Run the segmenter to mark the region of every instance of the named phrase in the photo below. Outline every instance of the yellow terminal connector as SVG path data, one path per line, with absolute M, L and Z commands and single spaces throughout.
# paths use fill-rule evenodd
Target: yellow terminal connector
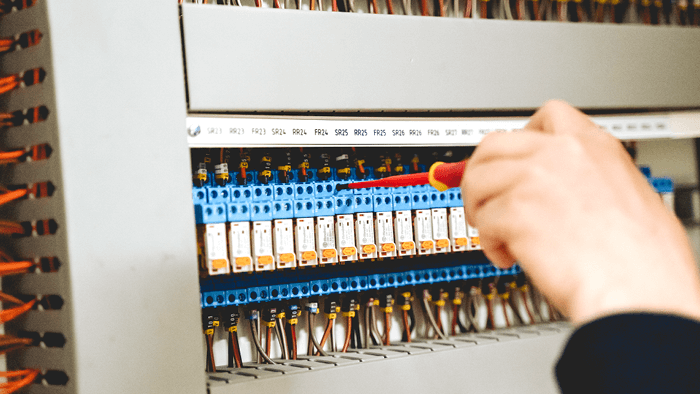
M 276 322 L 275 321 L 271 321 L 269 322 L 263 321 L 263 324 L 268 327 L 272 328 L 276 326 Z
M 231 332 L 237 332 L 237 326 L 234 326 L 230 327 L 228 331 Z
M 337 313 L 328 313 L 324 315 L 330 320 L 335 319 L 337 317 Z
M 345 317 L 355 317 L 356 315 L 355 311 L 350 311 L 348 312 L 342 312 L 342 316 Z
M 298 323 L 298 319 L 296 318 L 292 318 L 294 319 L 289 319 L 287 322 L 287 324 L 296 325 Z

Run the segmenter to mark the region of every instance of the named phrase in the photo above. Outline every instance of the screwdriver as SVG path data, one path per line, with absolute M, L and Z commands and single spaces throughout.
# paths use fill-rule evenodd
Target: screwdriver
M 428 172 L 392 176 L 381 179 L 343 184 L 336 184 L 336 190 L 355 189 L 359 189 L 375 187 L 394 187 L 415 186 L 429 184 L 439 191 L 442 192 L 454 187 L 459 187 L 464 172 L 466 168 L 467 161 L 462 161 L 454 163 L 435 162 L 430 168 Z

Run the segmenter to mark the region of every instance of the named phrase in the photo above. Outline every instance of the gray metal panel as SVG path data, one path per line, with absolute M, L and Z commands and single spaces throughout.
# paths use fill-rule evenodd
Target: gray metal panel
M 9 241 L 19 256 L 58 255 L 64 265 L 57 274 L 26 275 L 3 281 L 3 288 L 31 294 L 61 294 L 67 303 L 61 311 L 53 312 L 55 320 L 37 310 L 18 320 L 14 328 L 62 331 L 68 339 L 64 349 L 37 348 L 10 354 L 7 362 L 14 367 L 52 367 L 66 371 L 70 380 L 65 389 L 32 385 L 28 393 L 60 392 L 73 393 L 204 393 L 205 387 L 197 268 L 188 148 L 184 136 L 186 110 L 177 1 L 163 0 L 145 2 L 135 9 L 116 2 L 87 2 L 75 0 L 44 0 L 30 9 L 3 17 L 2 36 L 28 30 L 21 23 L 38 26 L 44 35 L 41 45 L 29 51 L 2 57 L 3 75 L 41 64 L 47 71 L 46 83 L 9 96 L 0 108 L 7 111 L 45 103 L 50 109 L 49 121 L 36 125 L 9 129 L 2 139 L 3 147 L 26 146 L 33 142 L 50 142 L 55 151 L 50 160 L 13 166 L 13 172 L 4 178 L 8 182 L 52 180 L 58 192 L 48 199 L 22 201 L 7 211 L 11 219 L 44 219 L 36 215 L 50 215 L 59 222 L 59 231 L 54 235 Z
M 231 370 L 231 379 L 221 379 L 221 374 L 217 374 L 218 379 L 209 386 L 209 394 L 229 394 L 249 392 L 300 394 L 327 393 L 330 382 L 334 382 L 332 392 L 339 394 L 347 394 L 384 392 L 421 393 L 507 393 L 536 394 L 559 393 L 553 374 L 553 367 L 572 328 L 556 326 L 558 330 L 555 334 L 484 343 L 438 351 L 387 358 L 374 362 L 359 362 L 332 368 L 314 370 L 291 374 L 274 374 L 258 379 L 236 379 L 236 370 Z M 538 332 L 538 327 L 534 326 L 529 331 Z
M 564 99 L 579 107 L 590 108 L 700 107 L 700 81 L 696 65 L 700 63 L 700 30 L 680 27 L 461 19 L 339 13 L 194 5 L 183 6 L 184 35 L 190 111 L 271 111 L 294 110 L 342 111 L 363 110 L 463 110 L 532 109 L 553 98 Z

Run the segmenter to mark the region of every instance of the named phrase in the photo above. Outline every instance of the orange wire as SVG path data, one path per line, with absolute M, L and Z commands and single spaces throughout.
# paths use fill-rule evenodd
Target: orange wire
M 351 341 L 352 333 L 352 317 L 348 316 L 347 319 L 347 327 L 346 336 L 341 352 L 345 353 L 349 347 Z
M 11 76 L 10 79 L 5 79 L 7 78 L 0 79 L 0 94 L 2 94 L 12 90 L 18 86 L 19 85 L 19 81 L 17 77 L 15 76 Z
M 0 355 L 21 348 L 21 347 L 31 345 L 34 341 L 30 338 L 22 338 L 14 337 L 6 335 L 0 335 Z
M 470 18 L 471 16 L 472 0 L 466 0 L 465 8 L 464 13 L 464 18 Z M 417 172 L 417 163 L 415 163 L 416 169 Z
M 373 9 L 373 13 L 375 14 L 379 13 L 379 8 L 376 0 L 371 0 L 371 4 Z
M 27 189 L 17 189 L 19 190 L 10 191 L 6 193 L 0 195 L 0 205 L 3 205 L 14 200 L 21 198 L 27 195 L 28 192 Z
M 421 0 L 420 6 L 421 10 L 421 15 L 424 16 L 429 16 L 427 0 Z
M 338 7 L 337 0 L 333 0 L 332 3 L 332 11 L 334 12 L 338 12 Z
M 387 7 L 388 9 L 388 13 L 390 14 L 394 14 L 393 5 L 393 1 L 391 0 L 386 0 Z
M 9 321 L 26 312 L 32 308 L 38 300 L 34 299 L 18 307 L 13 308 L 0 311 L 0 324 L 2 324 Z
M 0 394 L 9 394 L 13 393 L 30 384 L 39 376 L 41 370 L 31 369 L 26 370 L 18 371 L 10 371 L 13 372 L 21 372 L 23 375 L 13 375 L 16 376 L 20 376 L 25 375 L 22 379 L 12 382 L 8 382 L 0 385 Z
M 23 156 L 26 152 L 27 151 L 21 150 L 15 150 L 17 151 L 0 152 L 0 160 L 12 160 L 17 159 Z
M 1 292 L 0 293 L 0 301 L 7 302 L 19 305 L 23 305 L 23 301 L 15 297 L 5 293 Z
M 445 0 L 438 0 L 439 4 L 439 16 L 444 17 L 445 15 L 444 10 L 445 12 L 444 1 Z
M 0 220 L 0 234 L 22 234 L 26 231 L 25 230 L 20 224 L 14 222 L 4 221 Z
M 24 273 L 35 265 L 34 262 L 26 261 L 22 261 L 18 262 L 12 262 L 0 263 L 0 277 L 3 276 L 20 273 Z

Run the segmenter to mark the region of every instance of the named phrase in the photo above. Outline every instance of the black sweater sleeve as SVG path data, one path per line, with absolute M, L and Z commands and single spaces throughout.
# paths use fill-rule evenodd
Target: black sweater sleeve
M 632 393 L 638 394 L 649 393 L 700 393 L 700 322 L 669 315 L 643 314 L 622 314 L 606 317 L 589 323 L 579 328 L 571 337 L 556 367 L 556 375 L 563 394 L 580 393 L 613 393 L 617 394 Z

